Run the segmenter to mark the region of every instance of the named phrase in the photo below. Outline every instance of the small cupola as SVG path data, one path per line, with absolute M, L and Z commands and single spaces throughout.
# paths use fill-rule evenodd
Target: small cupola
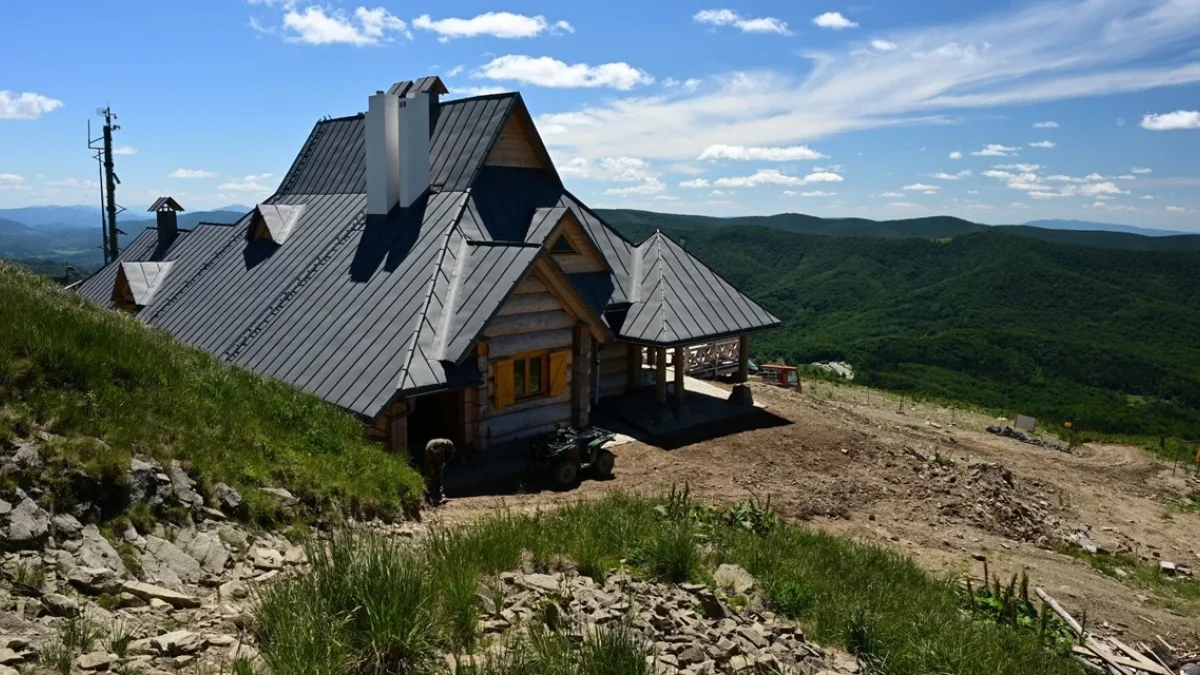
M 158 198 L 147 211 L 156 213 L 156 225 L 160 242 L 168 242 L 174 239 L 178 234 L 177 213 L 186 210 L 179 203 L 170 196 Z
M 249 232 L 249 239 L 253 241 L 267 241 L 279 246 L 283 245 L 294 229 L 297 222 L 304 209 L 303 205 L 258 204 L 252 214 Z

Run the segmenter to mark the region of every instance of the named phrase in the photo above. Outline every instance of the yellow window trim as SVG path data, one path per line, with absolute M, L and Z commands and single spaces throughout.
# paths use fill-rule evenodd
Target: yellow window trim
M 516 354 L 493 362 L 492 367 L 494 383 L 494 404 L 498 408 L 537 398 L 562 396 L 567 390 L 567 375 L 570 359 L 570 350 L 539 350 Z M 538 392 L 528 392 L 529 365 L 530 361 L 540 361 L 540 386 Z M 517 362 L 524 362 L 522 373 L 523 391 L 518 391 L 516 386 Z

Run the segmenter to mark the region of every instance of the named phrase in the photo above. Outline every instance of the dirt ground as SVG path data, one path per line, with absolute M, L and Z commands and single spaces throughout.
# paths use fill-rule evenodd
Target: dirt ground
M 1028 571 L 1032 585 L 1043 588 L 1079 618 L 1085 610 L 1090 626 L 1101 632 L 1153 643 L 1157 634 L 1178 648 L 1200 646 L 1200 605 L 1139 585 L 1135 579 L 1110 579 L 1083 561 L 1053 550 L 1051 545 L 1085 525 L 1092 540 L 1103 549 L 1200 568 L 1200 514 L 1171 508 L 1171 497 L 1200 487 L 1140 449 L 1114 445 L 1087 445 L 1071 454 L 989 434 L 984 429 L 998 421 L 982 414 L 908 402 L 902 414 L 896 398 L 867 390 L 811 381 L 802 393 L 755 385 L 755 400 L 792 424 L 727 435 L 669 451 L 636 442 L 617 447 L 617 477 L 606 482 L 586 480 L 573 491 L 455 499 L 430 516 L 435 521 L 464 522 L 502 504 L 515 511 L 530 511 L 618 490 L 657 494 L 686 483 L 696 497 L 717 502 L 769 497 L 778 514 L 793 522 L 903 551 L 931 572 L 982 576 L 985 556 L 992 571 L 1006 575 Z

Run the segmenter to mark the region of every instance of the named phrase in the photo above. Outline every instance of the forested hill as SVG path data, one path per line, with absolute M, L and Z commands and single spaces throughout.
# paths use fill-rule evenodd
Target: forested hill
M 759 226 L 809 234 L 882 238 L 913 238 L 940 239 L 987 231 L 1001 231 L 1020 236 L 1082 246 L 1151 251 L 1200 251 L 1200 235 L 1148 236 L 1124 232 L 1053 229 L 1023 225 L 988 226 L 949 216 L 938 216 L 880 221 L 861 218 L 822 218 L 805 214 L 787 213 L 768 216 L 750 216 L 726 218 L 662 213 L 632 210 L 597 210 L 607 222 L 618 228 L 636 228 L 684 230 L 735 225 Z
M 755 350 L 761 357 L 802 364 L 817 359 L 845 359 L 856 365 L 864 383 L 961 400 L 1056 421 L 1076 419 L 1081 427 L 1098 431 L 1200 437 L 1200 254 L 1187 252 L 1143 252 L 1061 245 L 991 229 L 938 240 L 816 236 L 767 227 L 732 226 L 674 227 L 669 223 L 632 223 L 612 221 L 629 238 L 639 241 L 657 228 L 686 243 L 686 248 L 785 321 L 782 329 L 755 338 Z

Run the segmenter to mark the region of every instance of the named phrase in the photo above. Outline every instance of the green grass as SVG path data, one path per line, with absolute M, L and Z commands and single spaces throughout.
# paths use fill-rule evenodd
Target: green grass
M 1046 649 L 1037 631 L 980 616 L 953 580 L 931 578 L 910 560 L 893 551 L 782 524 L 746 508 L 722 512 L 697 505 L 683 493 L 662 500 L 617 494 L 530 517 L 500 512 L 471 525 L 440 531 L 413 551 L 372 537 L 335 536 L 325 554 L 310 547 L 313 571 L 269 586 L 255 602 L 255 629 L 262 642 L 264 659 L 277 675 L 297 673 L 433 672 L 436 652 L 469 653 L 480 647 L 472 619 L 480 610 L 474 589 L 497 573 L 517 568 L 524 558 L 545 571 L 562 559 L 587 560 L 589 570 L 608 571 L 623 568 L 634 574 L 666 581 L 705 578 L 722 562 L 740 564 L 756 576 L 767 601 L 779 612 L 797 620 L 816 642 L 848 648 L 890 675 L 953 673 L 964 675 L 1078 675 L 1078 665 Z M 539 657 L 537 638 L 520 651 L 544 669 L 510 664 L 480 669 L 478 673 L 575 672 L 639 672 L 632 670 L 598 670 L 574 660 L 566 670 L 555 658 L 581 659 L 578 654 L 563 656 L 551 648 Z M 688 532 L 690 553 L 682 554 L 681 532 Z
M 291 387 L 224 364 L 204 352 L 183 345 L 121 313 L 101 308 L 25 271 L 0 263 L 0 386 L 0 443 L 41 428 L 63 437 L 42 451 L 47 461 L 43 478 L 49 482 L 53 499 L 60 502 L 88 501 L 111 507 L 112 495 L 119 495 L 132 454 L 183 461 L 198 477 L 201 490 L 223 481 L 242 492 L 251 518 L 268 521 L 281 518 L 273 502 L 253 489 L 259 486 L 283 486 L 301 499 L 309 515 L 337 511 L 362 516 L 396 517 L 420 503 L 421 481 L 403 456 L 389 453 L 363 438 L 360 424 L 349 415 Z
M 1147 591 L 1154 603 L 1183 615 L 1193 617 L 1200 616 L 1200 580 L 1184 577 L 1175 578 L 1164 575 L 1157 564 L 1143 561 L 1133 555 L 1105 552 L 1089 553 L 1077 547 L 1063 543 L 1055 546 L 1056 551 L 1084 562 L 1103 574 L 1129 586 Z

